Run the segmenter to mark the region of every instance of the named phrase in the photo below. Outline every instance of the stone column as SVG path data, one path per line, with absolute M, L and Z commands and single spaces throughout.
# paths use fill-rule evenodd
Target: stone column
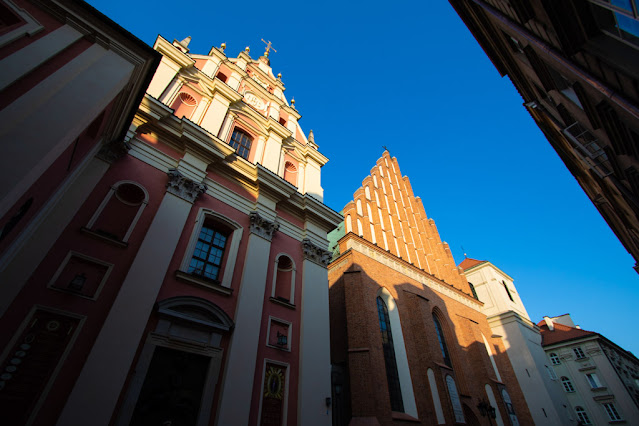
M 326 398 L 330 398 L 331 394 L 330 330 L 329 325 L 329 302 L 327 266 L 331 258 L 331 253 L 317 246 L 309 239 L 303 239 L 302 244 L 304 255 L 302 275 L 301 327 L 300 336 L 300 360 L 298 402 L 298 424 L 306 426 L 324 425 L 329 426 L 332 420 L 331 407 L 326 407 Z
M 238 297 L 235 319 L 235 325 L 228 351 L 228 360 L 223 380 L 223 385 L 217 424 L 221 426 L 240 426 L 248 424 L 256 363 L 265 290 L 267 279 L 267 272 L 272 236 L 279 229 L 279 224 L 266 220 L 256 212 L 250 212 L 250 232 L 247 250 Z
M 158 294 L 193 203 L 201 193 L 206 190 L 206 186 L 186 178 L 177 170 L 171 168 L 165 195 L 116 298 L 76 383 L 58 420 L 57 425 L 64 426 L 108 425 L 130 368 Z

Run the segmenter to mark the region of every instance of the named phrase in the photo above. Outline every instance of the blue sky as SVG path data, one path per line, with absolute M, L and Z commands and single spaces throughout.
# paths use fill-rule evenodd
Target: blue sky
M 463 258 L 462 245 L 469 257 L 490 261 L 512 277 L 533 321 L 569 312 L 582 328 L 599 332 L 626 349 L 639 355 L 639 341 L 633 312 L 639 299 L 639 287 L 632 260 L 522 106 L 522 100 L 508 79 L 501 77 L 447 1 L 339 2 L 269 4 L 249 0 L 238 3 L 190 2 L 186 7 L 168 1 L 136 2 L 89 0 L 92 5 L 151 46 L 158 34 L 172 41 L 192 35 L 191 53 L 207 54 L 211 46 L 227 42 L 227 55 L 235 56 L 248 45 L 254 58 L 263 54 L 262 38 L 272 41 L 277 52 L 270 55 L 273 71 L 282 73 L 288 99 L 294 96 L 306 134 L 312 128 L 321 152 L 330 159 L 322 174 L 326 204 L 338 211 L 344 207 L 382 153 L 384 144 L 398 160 L 403 174 L 410 177 L 415 195 L 422 197 L 427 215 L 435 220 L 442 238 L 449 243 L 458 264 Z

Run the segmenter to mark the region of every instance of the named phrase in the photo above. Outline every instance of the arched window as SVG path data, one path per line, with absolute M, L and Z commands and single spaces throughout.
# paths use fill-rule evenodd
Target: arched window
M 224 73 L 220 72 L 218 72 L 216 76 L 218 79 L 225 83 L 227 82 L 228 78 Z
M 298 171 L 296 166 L 292 163 L 292 162 L 288 161 L 285 163 L 284 172 L 284 179 L 288 182 L 296 186 L 297 186 L 298 175 Z
M 196 220 L 192 235 L 177 277 L 182 279 L 219 290 L 219 286 L 230 288 L 238 250 L 243 230 L 240 225 L 222 215 L 208 209 L 201 209 Z
M 358 217 L 357 221 L 358 235 L 362 237 L 363 237 L 363 229 L 361 220 Z
M 233 131 L 229 144 L 233 147 L 238 155 L 248 160 L 251 148 L 252 142 L 252 137 L 248 133 L 236 127 Z
M 549 354 L 552 364 L 555 365 L 560 365 L 561 363 L 561 362 L 558 355 L 555 353 L 551 353 Z
M 445 424 L 445 420 L 444 416 L 441 402 L 439 394 L 437 387 L 434 373 L 432 369 L 428 367 L 427 371 L 427 375 L 430 389 L 433 400 L 433 403 L 435 407 L 435 411 L 438 424 Z
M 486 338 L 482 332 L 482 338 L 488 355 L 493 368 L 496 375 L 497 380 L 501 382 L 502 380 L 495 361 L 494 358 L 491 348 Z
M 514 300 L 508 287 L 506 283 L 502 279 L 502 283 L 507 294 L 510 300 L 514 302 Z
M 569 378 L 562 376 L 561 379 L 561 381 L 565 391 L 568 392 L 573 392 L 575 391 L 573 386 Z
M 403 401 L 399 379 L 393 339 L 388 309 L 381 297 L 377 297 L 377 304 L 379 321 L 382 338 L 382 343 L 384 355 L 387 379 L 392 411 L 403 412 L 404 410 Z
M 517 417 L 510 397 L 506 389 L 502 389 L 502 396 L 504 403 L 506 407 L 506 411 L 508 414 L 510 418 L 512 426 L 519 426 L 518 418 Z
M 86 228 L 94 233 L 111 240 L 122 242 L 127 242 L 135 226 L 148 202 L 148 194 L 146 190 L 137 183 L 129 181 L 120 181 L 113 185 L 87 225 Z
M 472 293 L 473 297 L 477 300 L 479 300 L 478 296 L 476 292 L 476 290 L 473 284 L 469 282 L 470 283 L 468 283 Z
M 294 304 L 294 292 L 295 288 L 294 284 L 295 280 L 295 265 L 291 258 L 283 254 L 279 254 L 275 260 L 273 282 L 273 286 L 271 296 L 276 299 L 282 301 L 292 304 Z
M 435 313 L 433 313 L 433 319 L 441 351 L 444 359 L 444 363 L 448 366 L 452 368 L 452 363 L 450 358 L 448 349 L 446 343 L 442 327 L 440 322 Z
M 581 423 L 581 424 L 586 425 L 590 425 L 591 423 L 589 418 L 585 410 L 580 406 L 576 406 L 575 410 L 577 417 Z
M 352 220 L 350 215 L 347 215 L 346 218 L 346 233 L 352 232 Z
M 463 412 L 463 408 L 461 402 L 454 379 L 451 375 L 446 375 L 446 382 L 450 399 L 454 414 L 456 423 L 465 423 L 465 420 Z

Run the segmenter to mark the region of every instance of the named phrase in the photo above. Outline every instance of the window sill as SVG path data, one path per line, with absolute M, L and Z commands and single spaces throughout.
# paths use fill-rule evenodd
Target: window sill
M 398 420 L 417 423 L 420 423 L 420 420 L 412 416 L 402 412 L 398 412 L 392 411 L 391 416 L 393 420 Z
M 287 352 L 291 352 L 291 350 L 288 346 L 284 347 L 270 344 L 268 344 L 265 346 L 272 348 L 282 351 Z
M 118 247 L 123 248 L 128 248 L 128 243 L 92 230 L 85 227 L 81 227 L 81 232 L 86 234 L 96 239 L 98 239 L 111 244 Z
M 270 301 L 281 305 L 294 310 L 296 309 L 296 306 L 287 301 L 272 297 L 269 298 Z
M 594 392 L 602 392 L 607 390 L 607 387 L 606 387 L 600 386 L 602 387 L 591 388 L 591 391 Z
M 440 362 L 435 362 L 436 366 L 437 364 L 438 366 L 448 370 L 453 371 L 453 368 L 445 364 L 439 363 Z
M 626 422 L 626 420 L 622 419 L 618 420 L 615 420 L 609 421 L 609 424 L 625 424 Z
M 193 284 L 204 287 L 208 289 L 227 296 L 231 295 L 233 291 L 231 288 L 224 287 L 219 284 L 209 280 L 178 270 L 175 273 L 176 278 L 181 281 L 191 284 Z

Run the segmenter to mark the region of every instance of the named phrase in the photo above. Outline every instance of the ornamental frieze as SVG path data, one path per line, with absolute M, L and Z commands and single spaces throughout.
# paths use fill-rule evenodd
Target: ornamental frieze
M 332 253 L 319 247 L 312 243 L 310 239 L 306 238 L 302 241 L 302 245 L 305 259 L 310 260 L 326 268 L 332 257 Z
M 168 192 L 189 202 L 193 203 L 201 194 L 207 190 L 207 186 L 202 183 L 196 182 L 184 176 L 177 169 L 170 169 L 168 172 L 169 180 L 166 186 Z
M 278 230 L 280 226 L 278 223 L 269 221 L 260 216 L 257 212 L 254 211 L 250 213 L 250 232 L 255 234 L 269 241 L 271 241 L 274 233 Z

